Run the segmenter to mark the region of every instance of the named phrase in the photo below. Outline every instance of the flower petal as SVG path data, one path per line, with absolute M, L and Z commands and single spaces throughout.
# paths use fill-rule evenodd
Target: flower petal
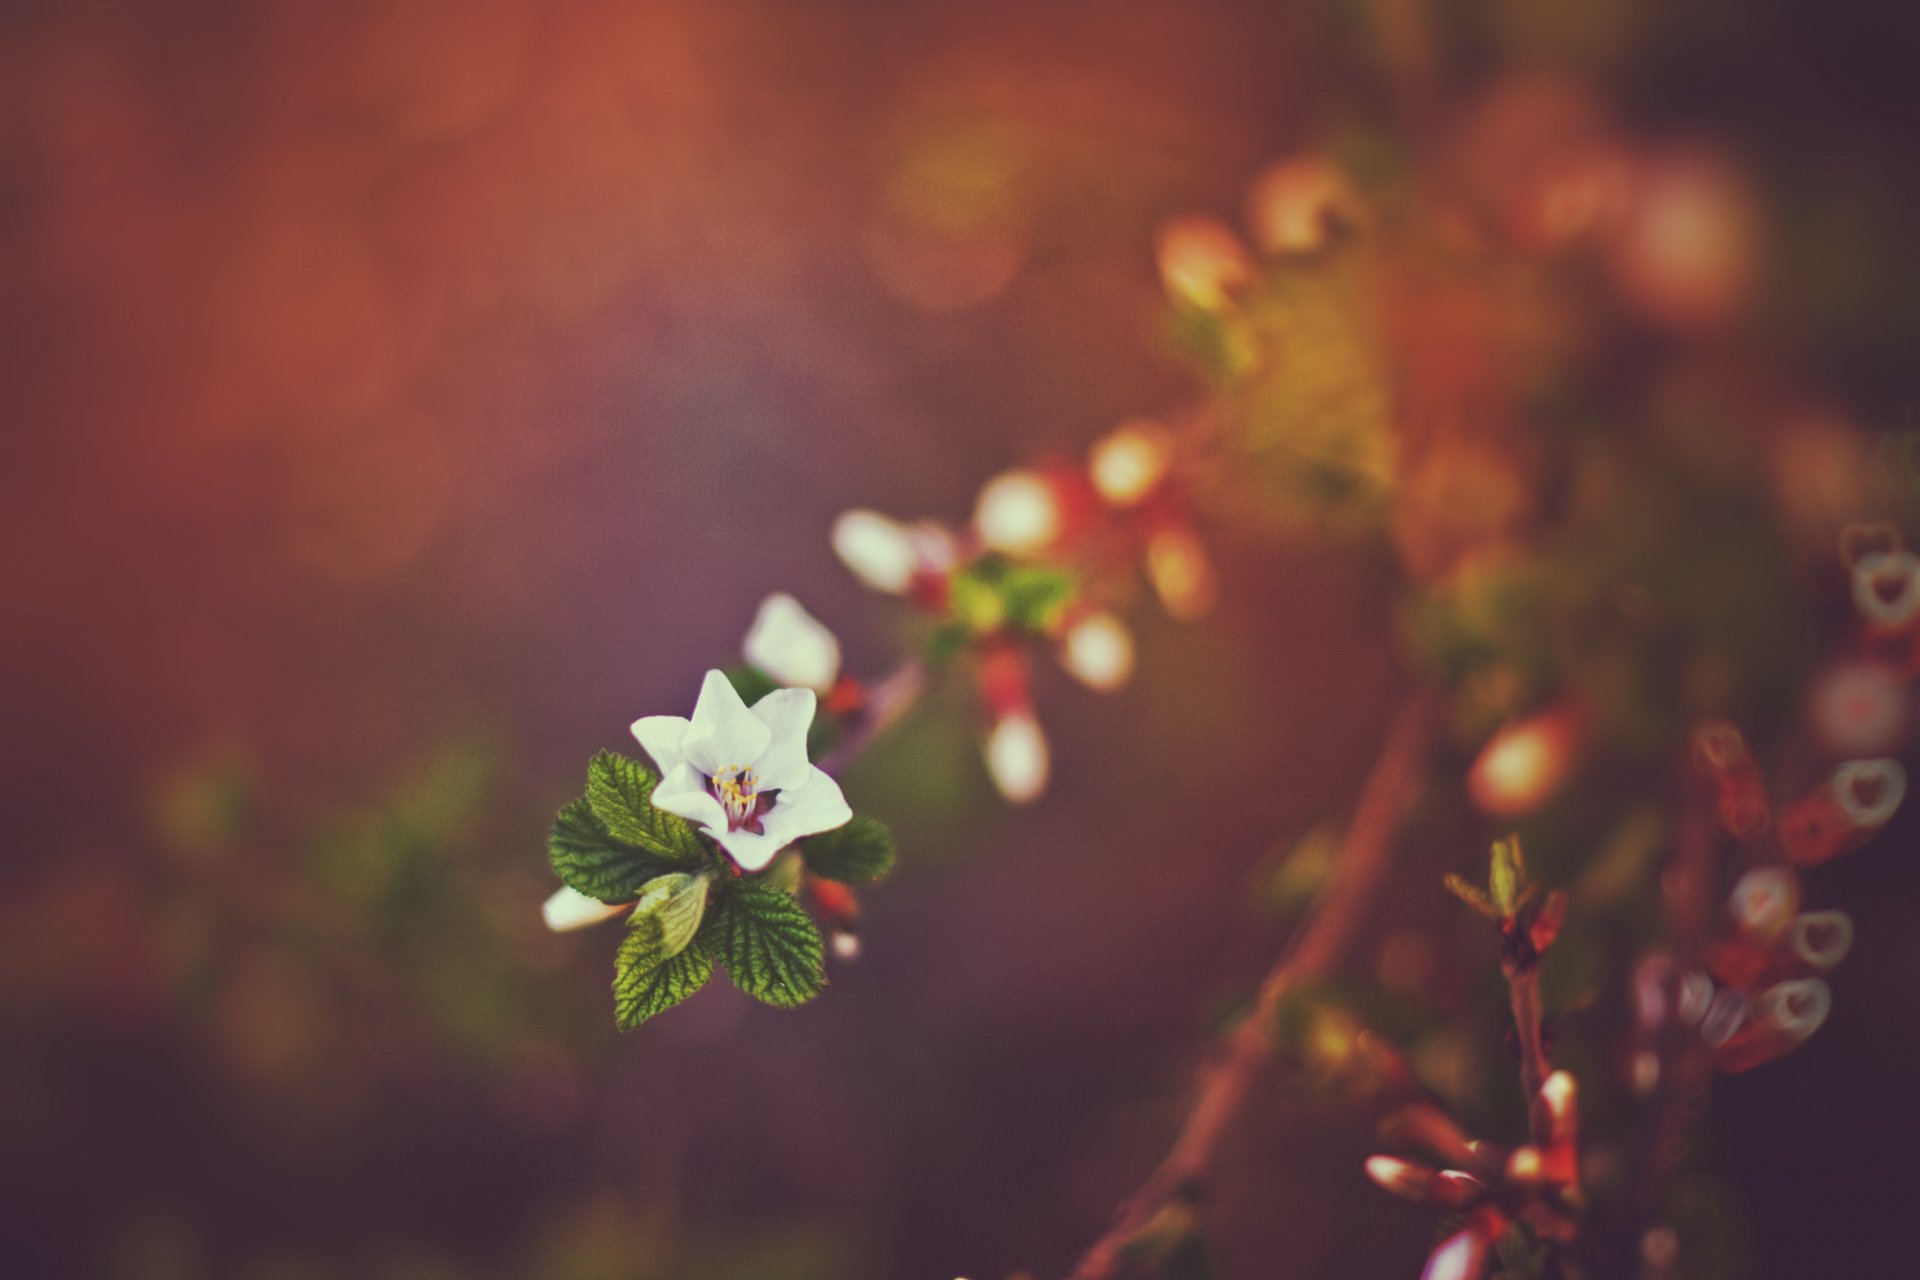
M 708 789 L 707 780 L 690 763 L 682 763 L 660 781 L 653 790 L 652 801 L 654 807 L 681 817 L 706 828 L 710 834 L 717 834 L 726 830 L 728 824 L 724 808 Z
M 761 756 L 771 739 L 769 728 L 750 712 L 724 673 L 716 669 L 707 672 L 690 725 L 681 745 L 685 759 L 706 776 L 711 777 L 729 766 L 750 764 Z
M 726 832 L 723 822 L 721 829 L 712 832 L 715 838 L 745 873 L 756 872 L 766 867 L 791 839 L 777 836 L 771 831 L 756 833 L 743 829 Z
M 762 818 L 762 825 L 769 837 L 776 838 L 783 844 L 844 825 L 853 816 L 837 782 L 821 770 L 809 766 L 809 774 L 802 786 L 788 790 L 783 790 L 775 803 Z
M 633 723 L 631 731 L 641 747 L 652 759 L 660 775 L 665 776 L 684 762 L 683 741 L 690 727 L 690 721 L 683 717 L 664 715 L 642 717 Z
M 758 785 L 761 790 L 797 788 L 805 785 L 812 770 L 806 751 L 807 735 L 816 710 L 816 696 L 810 688 L 786 688 L 764 695 L 751 709 L 751 714 L 767 727 L 771 735 L 768 747 L 752 762 L 758 776 Z
M 556 932 L 578 929 L 601 921 L 632 907 L 632 902 L 611 904 L 601 902 L 564 885 L 543 904 L 542 915 L 548 928 Z

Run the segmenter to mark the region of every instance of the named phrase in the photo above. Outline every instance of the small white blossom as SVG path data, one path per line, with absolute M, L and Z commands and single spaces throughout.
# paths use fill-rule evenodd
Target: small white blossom
M 841 651 L 836 636 L 787 593 L 772 593 L 763 601 L 743 644 L 745 660 L 784 686 L 808 688 L 823 693 L 833 687 L 840 671 Z
M 769 693 L 749 709 L 721 671 L 708 671 L 692 717 L 652 716 L 635 721 L 631 731 L 661 771 L 661 779 L 653 793 L 653 805 L 703 827 L 745 872 L 759 871 L 794 840 L 841 826 L 853 817 L 835 780 L 808 762 L 806 741 L 817 703 L 812 689 L 788 688 Z

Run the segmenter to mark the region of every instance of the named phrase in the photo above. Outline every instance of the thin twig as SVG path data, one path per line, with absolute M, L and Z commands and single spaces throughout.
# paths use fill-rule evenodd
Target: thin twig
M 1333 971 L 1359 933 L 1389 864 L 1395 835 L 1417 796 L 1436 719 L 1436 698 L 1423 692 L 1400 712 L 1362 789 L 1329 884 L 1296 945 L 1278 961 L 1262 983 L 1252 1012 L 1217 1043 L 1211 1061 L 1201 1069 L 1192 1106 L 1171 1149 L 1138 1192 L 1121 1205 L 1110 1229 L 1084 1253 L 1069 1280 L 1107 1280 L 1119 1274 L 1126 1245 L 1157 1212 L 1205 1181 L 1212 1170 L 1221 1140 L 1239 1114 L 1256 1077 L 1277 1050 L 1273 1030 L 1284 999 L 1297 986 Z

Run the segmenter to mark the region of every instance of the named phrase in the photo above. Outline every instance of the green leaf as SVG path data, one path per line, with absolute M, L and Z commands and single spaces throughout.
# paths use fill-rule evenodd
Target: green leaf
M 1525 887 L 1526 875 L 1524 861 L 1517 835 L 1493 843 L 1489 884 L 1491 902 L 1503 918 L 1511 917 L 1517 909 Z
M 1485 892 L 1454 873 L 1447 873 L 1444 877 L 1445 887 L 1459 898 L 1467 905 L 1489 919 L 1498 922 L 1500 918 L 1500 913 Z
M 749 881 L 739 883 L 717 899 L 709 918 L 711 934 L 703 929 L 703 941 L 709 937 L 734 984 L 757 999 L 782 1008 L 798 1006 L 818 995 L 825 985 L 823 941 L 811 918 L 791 895 L 767 885 Z
M 644 763 L 604 750 L 595 756 L 589 766 L 586 798 L 594 814 L 613 838 L 668 862 L 687 865 L 701 861 L 705 851 L 695 828 L 687 820 L 653 807 L 652 796 L 658 778 Z
M 690 997 L 711 979 L 714 962 L 704 946 L 689 946 L 674 955 L 667 951 L 659 918 L 648 917 L 629 931 L 617 955 L 614 988 L 617 1024 L 627 1031 Z
M 642 885 L 654 878 L 679 869 L 675 864 L 615 840 L 584 798 L 570 804 L 558 814 L 547 843 L 552 867 L 566 884 L 581 893 L 606 903 L 625 903 L 638 897 Z
M 668 956 L 678 955 L 692 942 L 705 912 L 710 881 L 707 875 L 675 872 L 647 881 L 632 918 L 637 928 L 645 921 L 655 922 L 660 929 L 662 946 Z
M 878 879 L 890 871 L 896 859 L 896 845 L 891 831 L 883 824 L 871 818 L 857 817 L 839 828 L 807 838 L 801 843 L 800 850 L 808 870 L 815 875 L 849 884 L 857 884 Z

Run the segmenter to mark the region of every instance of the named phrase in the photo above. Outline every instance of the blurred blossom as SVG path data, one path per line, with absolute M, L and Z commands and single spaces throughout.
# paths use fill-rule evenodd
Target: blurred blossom
M 1663 157 L 1643 165 L 1630 212 L 1613 240 L 1610 260 L 1617 285 L 1650 319 L 1679 328 L 1705 327 L 1725 322 L 1746 302 L 1754 281 L 1760 252 L 1758 214 L 1744 181 L 1721 158 L 1702 152 L 1686 152 Z
M 1231 294 L 1244 287 L 1253 277 L 1255 267 L 1246 246 L 1224 222 L 1207 215 L 1185 215 L 1163 222 L 1156 237 L 1156 260 L 1165 290 L 1174 301 L 1207 311 L 1217 310 L 1228 302 Z
M 1853 940 L 1853 927 L 1850 918 L 1843 911 L 1827 910 L 1801 914 L 1795 917 L 1789 932 L 1789 945 L 1794 955 L 1816 972 L 1823 973 L 1835 967 L 1847 955 Z
M 1831 666 L 1817 677 L 1810 694 L 1812 728 L 1823 745 L 1837 754 L 1853 756 L 1873 755 L 1892 750 L 1903 740 L 1907 727 L 1906 687 L 1890 670 L 1876 663 L 1852 661 Z
M 1036 718 L 1028 711 L 1015 711 L 1001 717 L 990 732 L 985 748 L 985 760 L 995 786 L 1007 800 L 1015 804 L 1027 804 L 1037 799 L 1044 791 L 1049 777 L 1050 759 L 1047 739 Z
M 874 589 L 894 594 L 903 593 L 912 581 L 918 562 L 918 554 L 908 530 L 896 521 L 869 510 L 853 510 L 842 514 L 837 520 L 832 531 L 832 545 L 839 558 L 862 582 Z
M 1906 626 L 1920 609 L 1920 557 L 1903 550 L 1868 552 L 1860 557 L 1853 564 L 1853 598 L 1857 607 L 1876 626 L 1892 629 Z
M 1170 434 L 1157 423 L 1143 419 L 1134 419 L 1123 423 L 1093 446 L 1089 458 L 1089 478 L 1100 497 L 1114 507 L 1125 508 L 1138 505 L 1157 488 L 1166 475 L 1172 462 L 1173 446 Z
M 1743 934 L 1764 942 L 1777 938 L 1787 927 L 1798 908 L 1800 897 L 1798 877 L 1784 868 L 1764 867 L 1747 872 L 1736 884 L 1728 901 L 1729 910 Z
M 991 549 L 1018 555 L 1035 553 L 1057 540 L 1063 525 L 1060 501 L 1051 482 L 1042 474 L 1029 470 L 1011 470 L 994 477 L 981 490 L 973 518 L 982 542 Z
M 1306 253 L 1323 248 L 1335 232 L 1358 223 L 1361 210 L 1359 199 L 1342 172 L 1324 157 L 1310 155 L 1288 159 L 1269 168 L 1252 183 L 1248 199 L 1248 225 L 1254 244 L 1267 254 Z
M 598 923 L 632 907 L 632 903 L 606 904 L 568 887 L 564 886 L 548 897 L 542 908 L 543 919 L 551 931 L 569 931 Z
M 782 685 L 809 688 L 824 695 L 838 679 L 841 657 L 839 642 L 832 632 L 787 593 L 774 593 L 764 599 L 743 643 L 743 655 L 746 661 Z
M 1884 758 L 1846 762 L 1835 768 L 1829 788 L 1849 821 L 1859 828 L 1878 828 L 1891 819 L 1903 800 L 1906 780 L 1904 767 L 1896 759 Z
M 1479 1232 L 1469 1228 L 1456 1233 L 1434 1250 L 1421 1274 L 1420 1280 L 1473 1280 L 1481 1274 L 1488 1252 L 1488 1243 Z
M 1133 673 L 1135 657 L 1132 635 L 1124 623 L 1111 612 L 1095 611 L 1081 616 L 1068 627 L 1060 642 L 1060 660 L 1069 673 L 1091 688 L 1101 692 L 1110 692 L 1127 685 Z
M 1557 707 L 1501 729 L 1483 748 L 1469 772 L 1468 787 L 1474 803 L 1487 813 L 1499 815 L 1521 814 L 1535 808 L 1551 797 L 1571 771 L 1578 725 L 1578 714 L 1570 707 Z
M 1213 566 L 1197 535 L 1185 528 L 1169 528 L 1154 534 L 1147 546 L 1147 568 L 1149 579 L 1168 613 L 1180 621 L 1192 621 L 1205 615 L 1214 607 L 1217 591 Z

